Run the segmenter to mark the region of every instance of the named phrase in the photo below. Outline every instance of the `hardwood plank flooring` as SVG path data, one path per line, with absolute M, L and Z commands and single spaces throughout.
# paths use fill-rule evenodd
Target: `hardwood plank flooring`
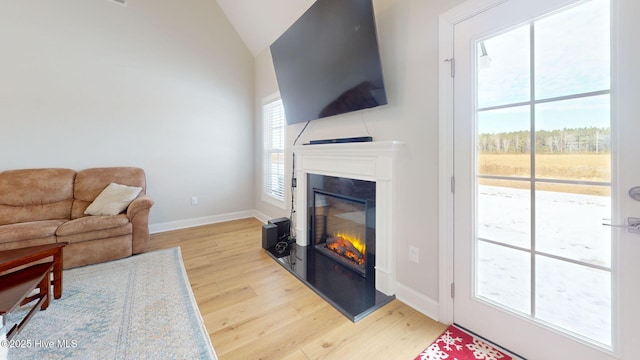
M 179 246 L 196 300 L 219 359 L 276 359 L 299 360 L 324 359 L 413 359 L 423 350 L 447 327 L 427 317 L 396 299 L 355 324 L 346 318 L 267 255 L 261 247 L 261 223 L 255 219 L 239 220 L 160 233 L 151 235 L 148 251 Z

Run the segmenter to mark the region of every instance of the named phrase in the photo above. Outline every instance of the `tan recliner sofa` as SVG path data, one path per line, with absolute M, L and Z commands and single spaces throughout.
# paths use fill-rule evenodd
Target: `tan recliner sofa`
M 53 168 L 14 170 L 0 172 L 0 251 L 12 249 L 58 242 L 68 242 L 63 251 L 64 268 L 70 268 L 127 257 L 145 251 L 149 239 L 148 216 L 154 201 L 146 194 L 146 179 L 143 169 L 132 167 L 111 167 L 107 168 L 95 168 L 77 171 L 69 169 Z M 122 213 L 111 216 L 86 215 L 85 210 L 107 186 L 112 183 L 143 188 L 137 196 Z

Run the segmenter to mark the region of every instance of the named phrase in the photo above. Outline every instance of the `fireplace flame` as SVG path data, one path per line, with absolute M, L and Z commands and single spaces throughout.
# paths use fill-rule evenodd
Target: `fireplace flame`
M 344 233 L 339 232 L 335 234 L 335 237 L 338 237 L 343 239 L 346 241 L 350 242 L 360 253 L 365 254 L 366 250 L 366 244 L 362 241 L 361 241 L 359 237 L 352 235 L 351 235 Z
M 365 264 L 366 245 L 359 237 L 344 233 L 339 232 L 333 235 L 335 237 L 327 241 L 327 248 L 355 262 L 359 265 Z

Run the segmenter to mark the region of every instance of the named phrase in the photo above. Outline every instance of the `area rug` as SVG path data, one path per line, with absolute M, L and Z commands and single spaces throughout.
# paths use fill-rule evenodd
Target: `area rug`
M 136 255 L 125 259 L 63 271 L 63 294 L 61 299 L 53 300 L 47 310 L 37 312 L 25 328 L 9 342 L 8 359 L 217 359 L 189 284 L 179 247 Z M 9 323 L 23 317 L 28 309 L 20 309 L 9 316 Z
M 432 344 L 415 358 L 415 360 L 481 360 L 521 360 L 522 358 L 510 353 L 491 344 L 459 328 L 454 325 L 450 325 Z

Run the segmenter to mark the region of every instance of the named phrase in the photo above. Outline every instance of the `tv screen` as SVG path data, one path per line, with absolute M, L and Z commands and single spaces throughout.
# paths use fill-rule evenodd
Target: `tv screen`
M 380 60 L 372 0 L 317 0 L 293 25 L 270 46 L 278 85 L 288 125 L 383 105 L 387 103 Z

